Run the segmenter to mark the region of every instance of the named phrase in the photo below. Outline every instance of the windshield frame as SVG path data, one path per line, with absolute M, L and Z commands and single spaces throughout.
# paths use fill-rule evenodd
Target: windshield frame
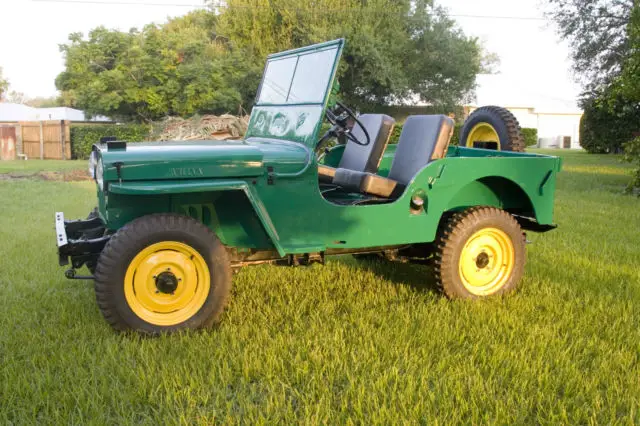
M 293 106 L 316 105 L 326 105 L 337 70 L 337 68 L 344 44 L 344 38 L 313 45 L 281 52 L 269 55 L 265 64 L 260 84 L 257 91 L 254 103 L 255 106 L 280 106 L 284 107 Z M 300 58 L 304 56 L 335 49 L 335 54 L 330 72 L 328 78 L 326 86 L 319 101 L 287 102 L 289 96 L 296 77 L 297 68 Z M 297 57 L 297 61 L 292 74 L 287 92 L 287 99 L 283 102 L 270 102 L 260 101 L 261 96 L 268 68 L 270 63 L 275 60 L 284 60 Z

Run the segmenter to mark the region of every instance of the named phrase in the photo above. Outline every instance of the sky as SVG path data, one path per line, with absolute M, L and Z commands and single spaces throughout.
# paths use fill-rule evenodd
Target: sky
M 547 103 L 549 107 L 560 105 L 569 109 L 575 108 L 575 101 L 580 89 L 573 81 L 570 70 L 569 51 L 566 43 L 560 41 L 552 23 L 542 19 L 540 0 L 434 0 L 438 5 L 447 8 L 465 34 L 479 38 L 490 52 L 495 52 L 500 58 L 499 75 L 479 78 L 478 103 L 508 106 Z M 55 78 L 63 69 L 64 61 L 58 45 L 67 42 L 69 33 L 80 32 L 85 34 L 91 29 L 101 25 L 111 29 L 128 30 L 133 27 L 140 28 L 149 23 L 162 23 L 169 17 L 178 16 L 201 6 L 203 0 L 83 0 L 89 3 L 73 3 L 74 0 L 0 0 L 0 65 L 13 90 L 24 93 L 29 97 L 56 95 Z M 481 18 L 477 16 L 493 16 L 508 18 Z M 137 5 L 133 3 L 147 3 L 147 5 Z

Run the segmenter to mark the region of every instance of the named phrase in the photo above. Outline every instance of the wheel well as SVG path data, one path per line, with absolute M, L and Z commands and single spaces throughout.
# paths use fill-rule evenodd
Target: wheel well
M 529 197 L 525 191 L 516 183 L 509 179 L 498 176 L 488 176 L 472 182 L 460 189 L 450 200 L 445 210 L 446 212 L 459 211 L 474 206 L 483 205 L 496 207 L 517 215 L 535 218 L 535 210 Z

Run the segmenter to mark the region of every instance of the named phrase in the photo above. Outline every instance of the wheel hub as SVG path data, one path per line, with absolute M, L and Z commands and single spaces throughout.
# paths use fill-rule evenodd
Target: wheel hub
M 132 311 L 141 319 L 151 324 L 163 326 L 169 326 L 178 324 L 194 316 L 205 303 L 210 289 L 210 276 L 209 269 L 203 257 L 192 247 L 184 243 L 172 241 L 163 241 L 149 246 L 140 251 L 131 261 L 126 273 L 124 283 L 126 300 Z
M 155 280 L 155 284 L 158 291 L 165 294 L 174 294 L 178 286 L 178 279 L 171 271 L 163 272 L 156 276 Z
M 507 233 L 495 228 L 485 228 L 474 233 L 467 241 L 460 254 L 459 267 L 459 272 L 462 283 L 470 293 L 479 296 L 485 296 L 499 291 L 509 280 L 514 264 L 514 246 Z
M 489 255 L 485 252 L 481 252 L 477 257 L 476 260 L 476 264 L 477 268 L 482 269 L 486 268 L 489 264 L 490 259 Z

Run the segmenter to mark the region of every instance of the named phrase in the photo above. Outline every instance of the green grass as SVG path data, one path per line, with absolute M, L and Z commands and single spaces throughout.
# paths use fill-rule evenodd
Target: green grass
M 87 160 L 72 160 L 68 161 L 60 160 L 15 160 L 11 161 L 0 161 L 0 173 L 30 174 L 41 171 L 58 171 L 81 170 L 87 169 Z
M 113 333 L 99 313 L 90 282 L 66 280 L 56 262 L 52 220 L 54 211 L 62 210 L 70 217 L 83 217 L 94 204 L 94 187 L 90 182 L 0 181 L 4 212 L 0 216 L 0 424 L 110 424 L 315 423 L 532 424 L 636 424 L 640 422 L 640 199 L 621 194 L 630 172 L 616 157 L 564 152 L 566 170 L 558 176 L 556 231 L 541 235 L 532 234 L 526 273 L 519 291 L 509 297 L 480 302 L 448 301 L 434 291 L 427 267 L 377 264 L 359 265 L 347 257 L 329 261 L 325 267 L 295 268 L 268 266 L 247 268 L 234 277 L 233 293 L 221 327 L 216 330 L 150 339 Z

